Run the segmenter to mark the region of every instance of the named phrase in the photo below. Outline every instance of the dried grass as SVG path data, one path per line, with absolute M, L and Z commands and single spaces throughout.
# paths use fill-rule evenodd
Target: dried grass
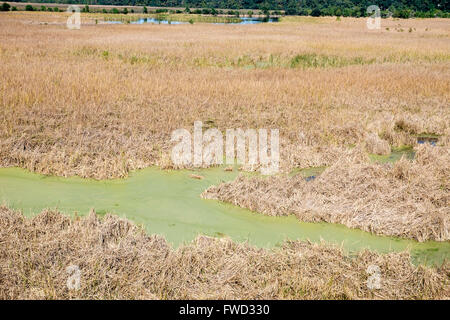
M 0 299 L 6 299 L 450 299 L 448 279 L 450 270 L 447 262 L 438 269 L 411 265 L 409 253 L 394 253 L 383 255 L 368 251 L 360 252 L 356 257 L 348 257 L 340 248 L 302 242 L 286 242 L 282 248 L 270 250 L 257 248 L 225 240 L 199 236 L 193 243 L 173 249 L 160 236 L 148 236 L 138 227 L 127 221 L 114 216 L 107 215 L 101 220 L 93 213 L 86 217 L 73 219 L 53 211 L 45 211 L 32 218 L 25 218 L 21 213 L 0 207 Z M 65 269 L 70 265 L 77 265 L 81 271 L 80 290 L 69 290 L 66 285 L 69 276 Z M 369 290 L 366 284 L 369 276 L 366 271 L 370 265 L 378 265 L 381 271 L 381 289 Z
M 217 199 L 270 215 L 284 215 L 295 214 L 301 221 L 340 223 L 353 228 L 357 228 L 378 234 L 411 238 L 421 241 L 429 240 L 444 241 L 450 240 L 450 218 L 449 199 L 450 153 L 447 147 L 432 147 L 428 145 L 422 145 L 416 148 L 416 159 L 412 161 L 403 158 L 394 164 L 371 163 L 360 149 L 356 148 L 344 155 L 333 165 L 312 181 L 306 182 L 300 174 L 294 177 L 279 176 L 266 179 L 258 177 L 249 178 L 241 175 L 235 181 L 211 187 L 201 195 L 206 198 Z
M 301 178 L 239 179 L 233 183 L 209 189 L 206 195 L 269 214 L 296 213 L 301 220 L 338 222 L 378 233 L 425 239 L 448 240 L 448 168 L 450 79 L 448 21 L 440 19 L 386 20 L 388 27 L 415 27 L 414 33 L 372 32 L 365 30 L 363 19 L 303 19 L 250 27 L 209 25 L 96 25 L 91 21 L 75 32 L 65 29 L 65 13 L 8 12 L 0 20 L 0 166 L 20 166 L 36 172 L 65 176 L 76 175 L 101 179 L 127 176 L 130 171 L 152 165 L 170 167 L 170 133 L 177 128 L 191 128 L 195 120 L 212 121 L 219 130 L 230 128 L 280 128 L 282 169 L 332 165 L 323 175 L 307 185 Z M 380 255 L 365 251 L 352 260 L 339 249 L 298 242 L 286 243 L 283 249 L 270 251 L 200 236 L 197 242 L 174 250 L 160 237 L 148 236 L 129 222 L 108 215 L 101 221 L 95 216 L 73 220 L 49 210 L 29 220 L 3 207 L 0 214 L 0 299 L 128 298 L 171 299 L 189 298 L 302 299 L 355 299 L 378 298 L 409 299 L 448 298 L 448 264 L 439 270 L 411 266 L 408 254 Z M 399 161 L 394 167 L 368 163 L 366 153 L 349 151 L 349 146 L 384 155 L 390 146 L 413 145 L 417 133 L 441 134 L 438 149 L 419 151 L 416 162 Z M 384 284 L 381 290 L 369 291 L 366 286 L 367 266 L 376 263 L 382 270 Z M 82 271 L 82 288 L 78 291 L 68 291 L 66 267 L 77 263 Z
M 177 128 L 191 128 L 195 120 L 212 121 L 220 131 L 230 128 L 278 128 L 280 132 L 282 170 L 333 164 L 341 153 L 351 145 L 364 145 L 369 152 L 384 153 L 391 147 L 414 143 L 414 134 L 425 132 L 443 135 L 439 143 L 448 145 L 449 102 L 450 98 L 448 22 L 441 19 L 416 19 L 405 21 L 382 21 L 388 26 L 403 24 L 418 30 L 412 33 L 370 32 L 365 28 L 365 20 L 346 18 L 339 22 L 327 18 L 292 21 L 276 24 L 262 24 L 249 27 L 198 24 L 190 25 L 83 25 L 81 30 L 73 31 L 65 29 L 66 13 L 34 12 L 3 12 L 0 27 L 0 166 L 20 166 L 36 172 L 66 176 L 75 175 L 100 179 L 128 176 L 129 171 L 153 165 L 170 166 L 170 133 Z M 92 16 L 82 14 L 83 21 L 88 21 Z
M 371 133 L 370 135 L 369 133 L 364 143 L 364 147 L 367 152 L 372 154 L 383 155 L 387 155 L 391 153 L 391 148 L 388 142 L 385 140 L 380 139 L 378 135 L 373 133 Z

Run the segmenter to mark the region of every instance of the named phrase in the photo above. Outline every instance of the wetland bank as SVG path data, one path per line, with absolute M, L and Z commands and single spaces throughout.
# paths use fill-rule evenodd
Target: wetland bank
M 65 29 L 65 13 L 3 12 L 0 21 L 0 124 L 0 197 L 6 207 L 0 208 L 1 264 L 0 298 L 145 298 L 166 299 L 189 298 L 265 298 L 320 299 L 397 298 L 408 299 L 449 298 L 448 273 L 448 169 L 450 66 L 449 24 L 446 19 L 382 20 L 385 28 L 374 33 L 364 29 L 365 19 L 291 18 L 271 24 L 239 25 L 210 25 L 94 24 L 94 14 L 81 14 L 86 23 L 77 32 Z M 221 168 L 176 169 L 170 160 L 170 132 L 180 128 L 190 128 L 198 119 L 223 132 L 228 128 L 257 128 L 280 129 L 280 175 L 263 180 L 257 176 L 225 171 Z M 66 266 L 77 263 L 83 272 L 82 287 L 77 293 L 66 289 Z M 378 291 L 367 288 L 368 266 L 379 265 L 384 284 Z M 415 159 L 399 159 L 397 150 L 415 148 Z M 308 181 L 291 173 L 308 169 L 316 176 Z M 397 163 L 374 163 L 366 159 L 369 153 L 372 160 L 391 158 Z M 233 204 L 200 198 L 206 196 Z M 192 172 L 204 179 L 190 179 Z M 411 27 L 412 33 L 397 32 Z
M 0 200 L 11 208 L 20 209 L 27 217 L 49 208 L 71 215 L 86 215 L 91 210 L 102 216 L 108 213 L 118 215 L 143 226 L 148 234 L 157 234 L 163 236 L 174 247 L 189 243 L 200 235 L 230 239 L 237 242 L 246 242 L 253 246 L 269 248 L 279 247 L 287 240 L 305 240 L 317 243 L 324 242 L 340 246 L 350 255 L 367 248 L 382 253 L 396 252 L 410 250 L 415 264 L 440 265 L 450 258 L 450 244 L 431 241 L 420 243 L 397 238 L 379 237 L 362 231 L 349 229 L 343 226 L 323 223 L 301 223 L 293 217 L 280 218 L 269 217 L 215 201 L 201 199 L 200 194 L 211 185 L 234 179 L 236 173 L 225 172 L 223 168 L 207 169 L 195 172 L 204 178 L 200 180 L 190 178 L 191 171 L 162 171 L 158 168 L 149 168 L 133 174 L 130 178 L 123 180 L 99 181 L 74 178 L 49 177 L 28 173 L 21 168 L 0 169 Z

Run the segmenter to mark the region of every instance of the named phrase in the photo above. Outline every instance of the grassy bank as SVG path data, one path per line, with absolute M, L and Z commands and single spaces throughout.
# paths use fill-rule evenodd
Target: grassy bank
M 234 128 L 279 128 L 282 172 L 314 167 L 327 168 L 316 179 L 306 183 L 302 177 L 281 175 L 266 179 L 246 177 L 208 189 L 204 196 L 229 202 L 270 215 L 294 214 L 303 221 L 328 221 L 377 233 L 417 239 L 449 241 L 449 173 L 450 27 L 446 19 L 383 20 L 381 30 L 367 30 L 365 19 L 295 17 L 277 23 L 241 26 L 198 23 L 177 25 L 100 23 L 105 19 L 134 19 L 140 15 L 82 14 L 81 30 L 66 29 L 68 13 L 46 12 L 1 12 L 0 27 L 0 167 L 18 166 L 42 174 L 109 179 L 128 176 L 131 171 L 153 165 L 171 169 L 171 131 L 182 128 L 191 131 L 196 120 L 223 131 Z M 351 258 L 338 248 L 301 242 L 284 243 L 283 248 L 270 250 L 204 237 L 174 250 L 162 237 L 149 236 L 130 222 L 108 215 L 101 220 L 94 214 L 72 220 L 57 212 L 45 211 L 31 219 L 2 206 L 0 210 L 0 299 L 87 299 L 169 299 L 232 298 L 255 299 L 449 299 L 449 263 L 438 269 L 412 265 L 408 253 L 382 255 L 365 251 Z M 366 156 L 383 160 L 392 150 L 416 147 L 416 159 L 387 163 L 371 163 Z M 82 273 L 80 290 L 67 289 L 68 266 L 77 265 Z M 382 276 L 380 289 L 368 289 L 368 269 L 378 265 Z M 416 145 L 419 136 L 431 136 L 436 147 Z
M 302 242 L 286 242 L 282 248 L 271 250 L 259 249 L 243 244 L 201 236 L 192 243 L 174 250 L 160 237 L 146 235 L 140 228 L 125 220 L 108 215 L 101 219 L 93 213 L 88 217 L 72 219 L 57 212 L 45 211 L 32 218 L 25 218 L 19 213 L 0 207 L 0 299 L 224 299 L 424 299 L 450 299 L 448 278 L 449 268 L 448 262 L 438 269 L 421 266 L 416 267 L 411 264 L 409 254 L 401 253 L 382 255 L 366 251 L 352 257 L 346 256 L 339 248 Z M 381 285 L 379 289 L 368 289 L 369 266 L 376 266 L 380 269 Z M 65 268 L 74 265 L 80 270 L 80 286 L 78 290 L 68 288 L 67 281 L 71 275 Z
M 393 164 L 371 163 L 364 153 L 356 149 L 351 151 L 348 156 L 343 156 L 333 165 L 312 181 L 306 182 L 303 176 L 287 177 L 282 176 L 265 179 L 258 177 L 249 178 L 242 176 L 231 182 L 212 187 L 203 193 L 204 198 L 217 199 L 270 215 L 296 215 L 301 221 L 340 223 L 352 228 L 357 228 L 377 234 L 411 238 L 421 241 L 429 240 L 450 241 L 449 199 L 450 185 L 448 179 L 450 172 L 448 165 L 450 161 L 450 153 L 445 149 L 423 145 L 417 149 L 415 160 L 411 161 L 404 158 Z

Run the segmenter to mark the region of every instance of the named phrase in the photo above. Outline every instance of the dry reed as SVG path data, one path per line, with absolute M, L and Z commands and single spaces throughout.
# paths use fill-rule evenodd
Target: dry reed
M 201 195 L 206 198 L 217 199 L 270 215 L 284 215 L 295 214 L 301 221 L 340 223 L 353 228 L 358 228 L 378 234 L 411 238 L 421 241 L 429 240 L 444 241 L 450 240 L 450 218 L 449 199 L 450 153 L 448 148 L 420 145 L 416 151 L 416 158 L 413 162 L 403 158 L 394 164 L 371 163 L 365 154 L 358 148 L 352 150 L 337 160 L 335 164 L 328 168 L 318 178 L 308 182 L 300 175 L 293 177 L 280 176 L 267 178 L 239 176 L 235 181 L 211 187 Z
M 438 269 L 411 265 L 409 253 L 394 253 L 383 255 L 368 251 L 360 252 L 356 257 L 350 257 L 337 247 L 301 242 L 286 242 L 282 248 L 270 250 L 257 248 L 225 240 L 200 236 L 192 243 L 174 249 L 160 236 L 147 236 L 142 229 L 123 219 L 108 215 L 101 219 L 94 213 L 82 218 L 71 219 L 57 212 L 45 211 L 32 218 L 25 218 L 21 213 L 0 207 L 0 299 L 7 299 L 449 299 L 449 263 L 444 264 Z M 69 275 L 65 269 L 71 265 L 79 266 L 80 273 L 80 289 L 71 291 L 66 285 Z M 381 289 L 371 289 L 367 287 L 368 275 L 367 270 L 370 265 L 379 266 L 381 273 Z
M 426 19 L 402 21 L 382 20 L 386 26 L 414 27 L 416 31 L 408 33 L 382 31 L 371 32 L 364 28 L 364 19 L 306 19 L 247 27 L 197 24 L 193 25 L 82 25 L 81 31 L 65 29 L 66 13 L 22 12 L 2 13 L 0 24 L 0 166 L 19 166 L 42 173 L 67 176 L 76 175 L 101 179 L 127 176 L 129 171 L 153 165 L 170 166 L 170 133 L 177 128 L 191 128 L 195 120 L 212 121 L 219 130 L 230 128 L 280 128 L 282 170 L 298 167 L 331 165 L 348 146 L 361 145 L 369 152 L 386 153 L 389 148 L 414 143 L 416 134 L 425 132 L 442 135 L 439 144 L 448 145 L 449 102 L 450 98 L 448 22 L 441 19 Z M 89 23 L 90 15 L 82 15 L 82 20 Z
M 308 184 L 299 178 L 243 179 L 208 190 L 206 195 L 270 214 L 296 213 L 302 220 L 338 222 L 378 233 L 425 239 L 448 240 L 448 167 L 450 78 L 449 21 L 440 19 L 383 20 L 385 29 L 375 32 L 366 31 L 364 19 L 287 19 L 284 23 L 248 27 L 211 25 L 95 25 L 92 15 L 81 15 L 84 23 L 80 31 L 66 30 L 64 13 L 11 12 L 0 15 L 0 166 L 20 166 L 36 172 L 65 176 L 76 175 L 101 179 L 127 176 L 130 171 L 152 165 L 170 166 L 170 133 L 177 128 L 191 128 L 195 120 L 211 121 L 220 131 L 230 128 L 280 128 L 282 170 L 314 166 L 331 166 L 322 176 Z M 409 299 L 449 298 L 448 263 L 439 270 L 412 266 L 407 253 L 383 255 L 364 251 L 354 258 L 347 257 L 340 249 L 298 242 L 286 243 L 283 249 L 273 251 L 201 237 L 196 242 L 174 250 L 159 236 L 147 236 L 129 222 L 109 216 L 100 221 L 95 215 L 74 220 L 49 210 L 29 220 L 3 207 L 0 212 L 0 299 L 128 298 L 173 299 L 185 298 L 306 299 L 355 299 L 378 298 Z M 366 163 L 365 153 L 387 154 L 390 148 L 414 144 L 419 133 L 438 133 L 440 148 L 418 151 L 418 159 L 411 163 L 403 160 L 393 166 Z M 367 267 L 371 264 L 379 265 L 383 275 L 383 288 L 373 291 L 366 288 Z M 66 266 L 77 263 L 82 271 L 82 285 L 80 291 L 68 291 Z M 414 27 L 414 33 L 399 33 L 393 29 Z

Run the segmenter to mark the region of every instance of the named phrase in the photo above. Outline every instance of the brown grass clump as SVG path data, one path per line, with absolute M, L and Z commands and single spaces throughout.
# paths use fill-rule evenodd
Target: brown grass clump
M 449 182 L 450 170 L 450 153 L 448 148 L 423 145 L 416 149 L 416 159 L 410 162 L 404 158 L 393 165 L 389 164 L 370 163 L 365 155 L 358 149 L 352 151 L 353 155 L 344 155 L 333 165 L 313 181 L 307 182 L 299 175 L 292 177 L 281 176 L 264 179 L 259 177 L 247 178 L 242 176 L 231 182 L 211 187 L 203 193 L 203 197 L 217 199 L 270 215 L 282 215 L 295 214 L 301 221 L 340 223 L 353 228 L 358 228 L 378 234 L 411 238 L 421 241 L 429 240 L 444 241 L 450 240 Z
M 364 142 L 364 147 L 367 152 L 373 154 L 382 155 L 386 155 L 390 154 L 391 150 L 389 143 L 385 140 L 380 139 L 378 135 L 372 133 L 367 136 L 365 141 Z
M 142 229 L 123 219 L 108 215 L 101 219 L 92 212 L 88 217 L 72 219 L 55 211 L 45 211 L 32 218 L 25 218 L 21 213 L 0 207 L 0 299 L 246 299 L 450 299 L 448 280 L 449 264 L 445 264 L 438 269 L 411 265 L 409 253 L 394 253 L 383 255 L 365 251 L 354 257 L 348 257 L 340 248 L 301 242 L 286 242 L 282 248 L 270 250 L 257 248 L 244 244 L 201 236 L 193 243 L 173 249 L 160 236 L 147 236 Z M 368 276 L 367 270 L 370 265 L 379 266 L 381 273 L 381 289 L 367 289 Z M 71 265 L 77 265 L 80 271 L 80 289 L 68 289 L 66 284 L 69 277 L 66 268 Z

